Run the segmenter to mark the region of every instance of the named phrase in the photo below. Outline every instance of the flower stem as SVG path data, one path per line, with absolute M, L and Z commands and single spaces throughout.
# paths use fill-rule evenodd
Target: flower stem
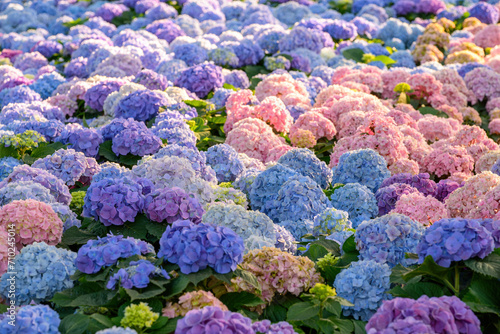
M 458 296 L 460 290 L 459 277 L 459 268 L 457 263 L 455 266 L 455 282 L 454 280 L 455 286 L 455 295 Z

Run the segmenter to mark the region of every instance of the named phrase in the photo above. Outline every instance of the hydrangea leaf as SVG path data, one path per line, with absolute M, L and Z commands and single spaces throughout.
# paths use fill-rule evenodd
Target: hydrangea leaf
M 469 268 L 478 273 L 495 278 L 500 279 L 500 255 L 496 254 L 497 253 L 493 253 L 482 259 L 472 259 L 465 261 L 465 265 Z
M 308 302 L 303 302 L 294 304 L 290 307 L 287 313 L 287 321 L 300 321 L 309 319 L 314 317 L 318 315 L 321 306 Z
M 76 313 L 68 316 L 63 319 L 60 324 L 59 329 L 62 334 L 80 334 L 85 333 L 88 327 L 90 321 L 89 317 L 80 313 Z
M 262 299 L 255 295 L 251 293 L 244 291 L 239 292 L 232 292 L 222 295 L 220 299 L 229 309 L 236 312 L 243 306 L 251 307 L 260 305 L 264 303 Z

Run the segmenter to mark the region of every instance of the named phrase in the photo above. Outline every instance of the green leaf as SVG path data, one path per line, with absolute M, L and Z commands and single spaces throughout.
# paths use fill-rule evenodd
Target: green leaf
M 341 333 L 349 333 L 353 332 L 354 328 L 354 326 L 351 320 L 347 319 L 341 319 L 330 317 L 329 320 L 331 320 L 340 332 Z
M 99 272 L 95 274 L 84 274 L 85 276 L 86 281 L 91 282 L 105 281 L 107 277 L 111 270 L 111 267 L 109 267 L 100 272 Z
M 256 290 L 261 291 L 261 286 L 257 278 L 254 274 L 249 271 L 238 269 L 235 271 L 235 275 L 242 278 L 245 282 L 256 289 Z
M 118 235 L 122 235 L 125 237 L 133 237 L 137 239 L 146 239 L 147 233 L 147 229 L 144 223 L 139 220 L 132 222 L 125 222 L 125 224 L 120 226 L 110 226 L 109 229 L 113 234 Z
M 320 329 L 322 333 L 329 334 L 333 334 L 336 326 L 335 325 L 331 320 L 327 319 L 319 319 L 318 324 Z
M 366 334 L 366 332 L 365 327 L 366 323 L 360 320 L 352 320 L 354 328 L 354 334 Z
M 355 238 L 354 234 L 345 240 L 345 241 L 342 246 L 342 250 L 346 253 L 357 253 L 359 254 L 358 250 L 356 248 Z
M 265 67 L 261 65 L 248 65 L 242 68 L 245 73 L 246 73 L 249 79 L 250 79 L 259 74 L 265 74 L 269 73 Z
M 143 289 L 140 289 L 140 291 L 132 289 L 125 289 L 126 293 L 130 296 L 132 302 L 136 300 L 143 300 L 152 298 L 161 295 L 166 289 L 153 284 L 151 284 L 147 287 Z
M 147 229 L 148 233 L 159 239 L 161 238 L 166 229 L 166 226 L 160 223 L 159 223 L 148 221 L 149 222 L 145 224 Z
M 175 330 L 177 326 L 177 321 L 182 317 L 177 317 L 179 318 L 168 319 L 167 323 L 162 326 L 163 327 L 156 328 L 152 328 L 155 327 L 156 322 L 148 332 L 148 333 L 153 334 L 160 334 L 173 333 Z M 157 321 L 158 322 L 161 318 L 165 318 L 164 317 L 160 317 Z
M 465 261 L 465 265 L 469 268 L 478 273 L 491 277 L 495 278 L 500 279 L 500 254 L 492 253 L 483 259 L 472 259 Z
M 0 305 L 0 314 L 2 314 L 6 312 L 7 312 L 7 305 L 1 304 Z
M 207 106 L 207 102 L 202 100 L 184 100 L 183 102 L 189 106 L 197 108 L 202 108 Z
M 256 86 L 263 80 L 260 78 L 253 78 L 250 80 L 251 84 L 249 87 L 250 90 L 255 90 Z
M 78 313 L 67 316 L 63 319 L 59 325 L 59 329 L 62 334 L 80 334 L 85 333 L 89 325 L 90 319 L 88 316 Z
M 436 264 L 430 255 L 425 258 L 424 262 L 415 269 L 408 273 L 403 276 L 403 280 L 407 281 L 414 277 L 425 275 L 430 276 L 439 281 L 447 280 L 449 274 L 454 268 L 448 268 L 442 267 Z
M 342 53 L 344 57 L 344 58 L 356 61 L 357 62 L 362 62 L 362 60 L 364 53 L 361 49 L 357 48 L 350 48 L 352 49 L 343 50 Z
M 122 155 L 118 156 L 118 159 L 119 163 L 128 166 L 135 166 L 137 163 L 142 157 L 140 156 L 129 154 L 125 155 Z
M 426 295 L 430 297 L 440 297 L 445 294 L 442 286 L 435 283 L 429 282 L 418 282 L 416 283 L 406 284 L 402 286 L 396 286 L 388 292 L 395 297 L 402 297 L 406 298 L 417 299 L 423 295 Z
M 90 19 L 88 18 L 83 18 L 85 19 L 78 18 L 78 19 L 71 21 L 62 23 L 62 25 L 68 28 L 69 28 L 73 27 L 77 25 L 81 25 L 85 23 Z
M 403 276 L 411 272 L 413 270 L 408 268 L 407 268 L 399 264 L 392 268 L 392 269 L 390 277 L 390 282 L 393 283 L 401 284 L 405 284 L 406 282 L 403 278 Z
M 104 141 L 99 147 L 99 155 L 105 158 L 110 161 L 114 162 L 118 162 L 119 158 L 116 155 L 112 150 L 112 141 L 110 140 L 106 141 Z
M 153 324 L 153 325 L 149 328 L 153 330 L 162 328 L 163 327 L 168 323 L 169 319 L 168 317 L 160 316 Z
M 78 227 L 74 226 L 68 229 L 64 232 L 62 236 L 61 243 L 67 245 L 81 245 L 86 244 L 89 240 L 96 239 L 97 239 L 97 236 L 92 233 L 86 231 L 80 230 Z
M 227 83 L 224 83 L 223 86 L 223 88 L 232 90 L 234 91 L 238 91 L 238 89 L 232 85 Z
M 219 298 L 230 310 L 237 311 L 243 306 L 251 307 L 263 304 L 265 302 L 261 298 L 251 293 L 244 291 L 240 292 L 233 292 L 227 293 L 223 295 Z
M 378 55 L 380 56 L 376 56 L 373 61 L 379 61 L 383 63 L 387 66 L 389 67 L 391 65 L 396 63 L 396 61 L 395 61 L 389 57 L 384 55 Z
M 188 278 L 184 275 L 181 275 L 166 286 L 166 291 L 164 296 L 162 296 L 166 299 L 168 299 L 183 292 L 186 289 L 190 282 Z
M 91 306 L 98 306 L 100 307 L 105 305 L 116 295 L 117 291 L 105 290 L 103 290 L 84 295 L 78 297 L 73 300 L 66 306 L 70 307 Z
M 492 313 L 500 315 L 500 290 L 498 287 L 498 280 L 487 279 L 479 276 L 479 278 L 474 278 L 467 292 L 462 299 L 467 305 L 469 305 L 474 312 L 483 313 Z
M 336 241 L 323 239 L 322 240 L 318 240 L 311 243 L 308 250 L 304 255 L 311 259 L 313 261 L 317 261 L 317 259 L 324 257 L 326 254 L 331 253 L 336 256 L 340 256 L 340 247 Z
M 285 321 L 287 318 L 287 309 L 284 307 L 280 305 L 273 303 L 272 304 L 266 307 L 263 312 L 262 316 L 264 319 L 268 319 L 272 322 L 274 323 L 282 321 Z
M 110 318 L 104 315 L 97 313 L 95 313 L 91 315 L 90 316 L 89 331 L 94 332 L 104 329 L 108 328 L 113 327 L 113 323 Z
M 290 307 L 287 313 L 287 321 L 300 321 L 309 319 L 318 315 L 321 306 L 308 302 L 302 302 L 294 304 Z
M 231 281 L 232 276 L 233 278 L 233 273 L 231 272 L 232 273 L 222 274 L 214 273 L 213 276 L 219 280 L 225 283 L 229 284 L 233 283 Z
M 422 108 L 418 109 L 421 114 L 426 115 L 424 114 L 429 114 L 444 118 L 448 118 L 448 116 L 447 114 L 443 112 L 438 110 L 431 107 L 420 107 Z
M 52 143 L 41 146 L 31 151 L 31 157 L 35 159 L 43 158 L 49 155 L 51 155 L 58 150 L 67 147 L 67 145 L 65 145 L 59 142 L 54 142 L 56 143 Z
M 186 277 L 188 278 L 190 282 L 194 284 L 195 286 L 199 284 L 202 281 L 208 278 L 214 273 L 212 269 L 210 268 L 206 268 L 202 270 L 195 273 L 188 274 Z
M 325 310 L 338 317 L 340 317 L 341 313 L 341 304 L 333 299 L 327 299 L 324 304 Z
M 9 157 L 11 157 L 18 158 L 19 156 L 17 149 L 12 146 L 6 147 L 2 145 L 0 145 L 0 158 Z

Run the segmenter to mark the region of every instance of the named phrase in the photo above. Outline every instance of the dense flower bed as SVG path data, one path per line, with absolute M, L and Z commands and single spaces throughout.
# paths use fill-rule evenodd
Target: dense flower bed
M 118 1 L 72 0 L 0 0 L 0 334 L 21 333 L 52 334 L 268 333 L 273 334 L 311 333 L 372 334 L 435 333 L 499 333 L 500 327 L 500 1 L 496 0 L 122 0 Z

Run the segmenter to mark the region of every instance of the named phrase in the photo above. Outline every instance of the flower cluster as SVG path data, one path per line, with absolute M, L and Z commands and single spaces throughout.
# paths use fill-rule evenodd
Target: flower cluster
M 328 187 L 332 181 L 332 172 L 323 161 L 320 161 L 310 149 L 292 149 L 283 155 L 278 159 L 278 163 L 296 171 L 298 173 L 311 178 L 324 189 Z
M 319 214 L 314 217 L 314 235 L 325 234 L 331 234 L 335 232 L 340 232 L 351 228 L 352 226 L 351 222 L 348 220 L 349 216 L 347 212 L 333 208 L 327 208 Z
M 252 326 L 253 330 L 257 333 L 270 334 L 294 334 L 296 333 L 293 326 L 287 322 L 283 321 L 273 324 L 268 320 L 264 320 L 253 323 Z
M 196 332 L 204 333 L 212 331 L 219 333 L 241 333 L 250 334 L 255 333 L 252 327 L 252 321 L 248 318 L 239 313 L 228 311 L 215 306 L 208 306 L 203 308 L 191 310 L 181 319 L 177 322 L 176 333 L 181 334 L 186 334 Z
M 40 184 L 32 181 L 17 181 L 6 184 L 4 187 L 0 188 L 0 207 L 16 200 L 24 200 L 31 199 L 50 204 L 56 202 L 55 198 L 51 195 L 49 190 Z
M 206 155 L 206 160 L 208 165 L 212 167 L 216 174 L 218 182 L 230 182 L 235 181 L 238 176 L 243 172 L 245 168 L 243 164 L 239 158 L 238 153 L 230 146 L 226 144 L 221 144 L 212 146 L 207 150 Z
M 120 320 L 120 325 L 126 328 L 132 328 L 141 331 L 146 328 L 152 327 L 153 323 L 159 318 L 159 314 L 152 311 L 151 307 L 148 306 L 148 304 L 142 302 L 139 304 L 132 304 L 126 307 L 124 311 L 124 317 Z
M 419 256 L 419 263 L 422 263 L 427 256 L 432 256 L 433 260 L 439 265 L 443 267 L 450 267 L 451 263 L 476 257 L 483 258 L 490 254 L 494 248 L 494 240 L 491 233 L 483 226 L 479 220 L 459 218 L 451 218 L 449 219 L 441 219 L 425 230 L 424 234 L 417 247 L 417 252 Z
M 82 272 L 88 274 L 93 274 L 99 272 L 102 267 L 107 267 L 113 265 L 121 258 L 127 258 L 136 255 L 154 253 L 154 248 L 149 244 L 144 241 L 135 239 L 131 237 L 124 238 L 123 236 L 108 235 L 108 236 L 94 240 L 90 240 L 79 249 L 75 262 L 76 268 Z
M 170 224 L 177 220 L 189 220 L 195 223 L 199 223 L 205 211 L 193 194 L 186 193 L 183 189 L 174 187 L 172 188 L 163 188 L 157 189 L 147 195 L 145 199 L 144 210 L 148 218 L 157 222 L 166 222 Z
M 56 138 L 56 141 L 60 142 L 75 150 L 76 151 L 84 153 L 88 157 L 96 157 L 99 150 L 99 146 L 103 141 L 102 137 L 97 130 L 89 128 L 85 128 L 77 123 L 69 123 L 64 129 L 61 133 L 59 137 Z
M 405 215 L 426 226 L 430 226 L 436 221 L 449 216 L 443 203 L 431 196 L 425 196 L 418 192 L 413 192 L 415 193 L 404 194 L 400 197 L 391 213 L 397 213 Z
M 209 266 L 219 273 L 224 274 L 235 270 L 237 265 L 242 261 L 244 248 L 242 239 L 238 235 L 228 228 L 211 225 L 202 223 L 196 224 L 186 220 L 179 220 L 168 226 L 160 241 L 160 250 L 157 255 L 172 263 L 178 264 L 182 273 L 187 274 L 200 271 Z
M 145 260 L 140 260 L 138 261 L 132 261 L 129 263 L 129 267 L 120 269 L 116 273 L 111 276 L 106 286 L 109 289 L 115 289 L 118 282 L 121 287 L 126 289 L 139 288 L 146 288 L 150 282 L 150 278 L 154 276 L 162 276 L 166 279 L 170 278 L 166 271 L 157 267 L 149 261 Z
M 331 197 L 331 204 L 335 209 L 346 211 L 348 214 L 353 228 L 356 228 L 361 222 L 377 217 L 379 210 L 375 195 L 365 186 L 358 183 L 348 183 L 343 186 L 335 190 Z
M 199 310 L 205 307 L 212 306 L 217 307 L 224 311 L 228 311 L 227 307 L 217 298 L 209 291 L 198 290 L 200 291 L 187 292 L 180 296 L 177 303 L 168 302 L 166 306 L 162 309 L 162 314 L 168 318 L 183 317 L 191 310 Z
M 390 277 L 391 271 L 388 265 L 371 260 L 365 260 L 352 263 L 350 267 L 341 271 L 336 277 L 333 285 L 336 290 L 338 296 L 343 298 L 355 305 L 353 306 L 343 306 L 343 312 L 345 316 L 352 316 L 356 319 L 367 321 L 377 310 L 384 300 L 390 299 L 391 295 L 386 293 L 390 288 Z
M 12 321 L 8 316 L 0 320 L 0 330 L 6 334 L 14 334 L 18 333 L 18 329 L 21 328 L 31 332 L 32 333 L 59 334 L 59 325 L 61 321 L 58 313 L 46 305 L 25 305 L 17 310 L 16 319 L 16 327 L 8 323 Z
M 37 243 L 24 247 L 15 258 L 15 269 L 10 271 L 17 273 L 16 278 L 17 286 L 20 287 L 15 297 L 16 305 L 26 305 L 33 301 L 37 303 L 48 301 L 58 292 L 73 287 L 73 282 L 70 277 L 75 273 L 76 269 L 75 265 L 76 253 L 63 249 L 50 246 L 43 242 Z M 5 299 L 9 295 L 9 291 L 11 274 L 3 274 L 0 280 L 0 293 Z

